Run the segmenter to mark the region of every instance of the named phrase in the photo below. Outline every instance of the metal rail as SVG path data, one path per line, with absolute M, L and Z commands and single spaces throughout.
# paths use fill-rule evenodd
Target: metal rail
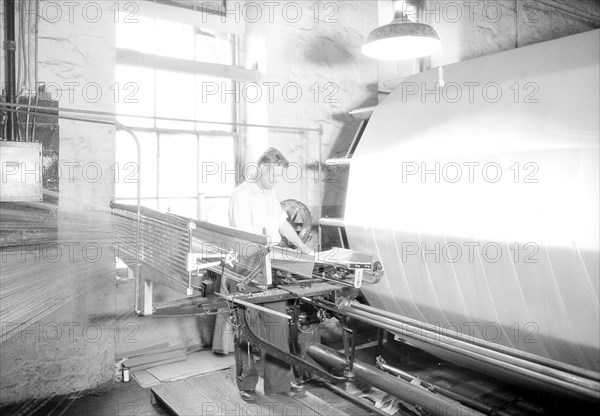
M 509 357 L 508 361 L 521 365 L 529 363 L 537 364 L 540 366 L 529 365 L 526 367 L 536 371 L 540 371 L 544 374 L 551 375 L 559 374 L 551 370 L 556 370 L 566 373 L 560 377 L 561 379 L 575 382 L 572 375 L 598 382 L 600 381 L 599 374 L 591 371 L 551 360 L 528 353 L 476 338 L 471 335 L 466 342 L 464 335 L 453 331 L 437 328 L 431 325 L 365 305 L 355 301 L 352 301 L 345 305 L 342 305 L 342 309 L 357 310 L 372 314 L 375 319 L 385 320 L 390 319 L 406 325 L 417 327 L 421 331 L 425 331 L 423 335 L 436 334 L 439 340 L 441 334 L 446 341 L 452 339 L 452 343 L 478 353 L 484 352 L 494 357 L 507 356 Z M 596 388 L 596 385 L 581 381 L 581 385 Z
M 265 307 L 238 299 L 233 295 L 226 295 L 219 293 L 215 293 L 215 295 L 224 299 L 230 302 L 247 307 L 256 309 L 264 312 L 270 314 L 289 320 L 293 318 L 287 314 L 281 313 L 277 311 L 272 310 Z
M 496 377 L 510 377 L 511 381 L 538 387 L 543 386 L 558 394 L 567 394 L 574 397 L 595 401 L 600 400 L 600 384 L 595 380 L 563 370 L 546 366 L 534 361 L 528 360 L 524 357 L 504 353 L 493 348 L 484 348 L 484 344 L 491 344 L 479 339 L 477 344 L 448 336 L 444 331 L 436 331 L 409 323 L 399 319 L 395 315 L 380 311 L 376 313 L 355 308 L 355 302 L 350 302 L 339 306 L 327 301 L 303 297 L 304 301 L 327 310 L 359 320 L 400 335 L 414 341 L 432 346 L 493 367 L 496 371 Z
M 1 104 L 14 108 L 24 108 L 34 110 L 39 110 L 57 112 L 65 112 L 79 114 L 87 114 L 99 116 L 116 118 L 117 117 L 123 117 L 143 119 L 162 120 L 206 124 L 223 125 L 227 125 L 243 127 L 264 128 L 276 130 L 293 131 L 300 131 L 322 133 L 322 127 L 313 128 L 286 126 L 230 122 L 223 122 L 202 120 L 152 116 L 146 116 L 130 114 L 121 114 L 117 113 L 100 111 L 75 109 L 71 108 L 57 107 L 50 108 L 41 106 L 7 103 Z

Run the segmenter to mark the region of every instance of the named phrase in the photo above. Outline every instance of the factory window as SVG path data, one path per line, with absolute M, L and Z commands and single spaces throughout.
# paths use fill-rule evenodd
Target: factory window
M 222 99 L 222 94 L 206 94 L 209 86 L 212 93 L 217 89 L 235 95 L 235 79 L 218 76 L 230 72 L 223 70 L 225 66 L 235 68 L 236 44 L 235 35 L 189 24 L 165 20 L 151 16 L 136 16 L 136 24 L 128 24 L 125 14 L 117 25 L 117 59 L 115 93 L 116 108 L 120 122 L 132 128 L 140 139 L 142 154 L 140 167 L 142 186 L 142 205 L 157 210 L 192 217 L 199 217 L 200 201 L 206 204 L 208 221 L 227 225 L 227 209 L 229 196 L 235 185 L 236 175 L 231 173 L 235 166 L 236 130 L 230 123 L 236 122 L 235 98 Z M 126 133 L 119 132 L 117 138 L 116 198 L 118 202 L 135 204 L 137 184 L 136 146 Z M 216 121 L 224 124 L 208 124 L 201 121 Z M 140 115 L 146 118 L 126 117 L 128 115 Z

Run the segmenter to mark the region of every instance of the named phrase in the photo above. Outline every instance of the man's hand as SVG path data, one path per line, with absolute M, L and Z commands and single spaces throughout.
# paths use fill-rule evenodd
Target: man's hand
M 293 244 L 303 253 L 309 255 L 314 255 L 314 251 L 304 244 L 296 233 L 292 227 L 287 221 L 283 221 L 281 225 L 280 223 L 279 230 L 280 234 Z
M 304 247 L 306 248 L 305 250 L 301 250 L 302 252 L 303 253 L 307 255 L 314 256 L 315 256 L 315 252 L 311 249 L 306 246 Z

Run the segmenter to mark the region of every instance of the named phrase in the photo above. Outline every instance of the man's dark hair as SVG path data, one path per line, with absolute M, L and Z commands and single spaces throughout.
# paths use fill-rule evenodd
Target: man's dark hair
M 289 166 L 289 162 L 283 155 L 279 150 L 273 147 L 269 147 L 258 159 L 258 165 L 267 164 L 273 164 L 280 165 L 286 168 Z

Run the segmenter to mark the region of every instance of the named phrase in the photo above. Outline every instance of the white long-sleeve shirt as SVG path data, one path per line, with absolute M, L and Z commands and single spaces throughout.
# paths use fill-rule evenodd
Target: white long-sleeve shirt
M 287 221 L 287 214 L 282 208 L 274 190 L 272 189 L 262 189 L 257 183 L 250 181 L 245 181 L 236 188 L 231 195 L 229 207 L 229 219 L 231 227 L 261 235 L 266 233 L 269 242 L 275 244 L 281 241 L 281 236 L 279 232 L 279 226 L 285 221 Z

